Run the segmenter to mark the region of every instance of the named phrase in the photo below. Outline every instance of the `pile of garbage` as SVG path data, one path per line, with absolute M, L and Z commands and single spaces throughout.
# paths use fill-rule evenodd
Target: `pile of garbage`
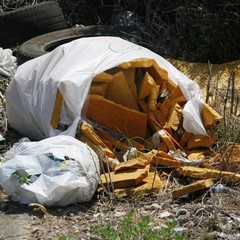
M 173 190 L 172 197 L 177 198 L 212 186 L 218 181 L 224 179 L 240 182 L 240 174 L 217 170 L 210 166 L 213 159 L 209 159 L 209 149 L 216 141 L 216 136 L 213 127 L 221 120 L 221 116 L 207 104 L 203 103 L 201 114 L 204 126 L 209 135 L 195 134 L 185 131 L 182 125 L 183 115 L 183 108 L 187 101 L 179 86 L 173 83 L 168 77 L 167 71 L 159 66 L 153 59 L 145 59 L 141 58 L 122 63 L 118 67 L 110 69 L 94 77 L 90 89 L 85 111 L 87 120 L 80 125 L 80 130 L 77 138 L 92 147 L 101 158 L 105 165 L 105 169 L 100 178 L 101 184 L 99 190 L 114 191 L 119 197 L 154 192 L 158 192 L 166 185 L 166 181 L 170 174 L 176 177 L 190 177 L 198 181 Z M 240 148 L 237 146 L 233 148 L 239 152 Z M 233 156 L 239 156 L 235 152 Z M 161 168 L 161 174 L 158 173 Z
M 27 155 L 45 159 L 50 167 L 38 168 L 33 174 L 38 177 L 32 182 L 16 185 L 16 179 L 29 179 L 32 174 L 31 166 L 22 164 L 0 165 L 0 183 L 9 189 L 14 180 L 15 191 L 6 191 L 12 196 L 16 196 L 19 202 L 28 203 L 34 200 L 44 205 L 65 205 L 75 202 L 87 201 L 94 195 L 92 189 L 103 191 L 113 192 L 119 196 L 132 196 L 154 192 L 159 193 L 162 188 L 169 186 L 169 181 L 172 177 L 193 179 L 172 190 L 172 198 L 178 198 L 203 189 L 209 189 L 221 180 L 240 182 L 240 175 L 230 171 L 222 171 L 217 168 L 215 163 L 220 160 L 210 156 L 210 148 L 217 140 L 213 127 L 221 121 L 221 116 L 202 100 L 198 85 L 180 72 L 164 59 L 145 48 L 116 37 L 94 37 L 76 40 L 61 46 L 47 54 L 27 62 L 19 67 L 6 92 L 6 103 L 8 120 L 10 125 L 19 132 L 32 140 L 42 140 L 28 143 L 27 147 L 30 151 L 26 153 L 21 150 L 26 148 L 26 143 L 19 144 L 15 156 L 24 162 L 22 155 Z M 30 149 L 40 148 L 41 144 L 48 146 L 47 140 L 57 143 L 57 137 L 62 138 L 66 134 L 75 141 L 85 143 L 89 152 L 87 159 L 90 163 L 82 167 L 82 151 L 78 151 L 79 157 L 70 155 L 68 147 L 59 155 L 56 150 L 60 147 L 55 146 L 36 152 Z M 77 192 L 76 197 L 71 201 L 67 201 L 61 186 L 55 186 L 62 195 L 47 190 L 54 178 L 69 170 L 72 180 L 67 192 Z M 233 158 L 230 164 L 239 162 L 239 145 L 235 145 L 231 151 Z M 87 197 L 81 195 L 82 189 L 88 185 L 91 189 Z M 69 159 L 75 168 L 67 168 Z M 81 184 L 74 180 L 76 177 L 84 180 Z M 34 197 L 33 192 L 36 196 L 42 191 L 41 197 Z M 26 194 L 26 186 L 32 193 Z M 44 181 L 40 181 L 40 176 L 45 176 Z M 33 183 L 35 187 L 34 192 L 30 187 Z M 58 165 L 51 165 L 53 160 Z M 88 179 L 95 179 L 91 184 Z M 92 178 L 87 172 L 92 172 Z

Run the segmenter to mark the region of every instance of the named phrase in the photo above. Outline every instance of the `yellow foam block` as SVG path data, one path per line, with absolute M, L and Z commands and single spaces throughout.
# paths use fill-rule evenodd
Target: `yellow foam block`
M 206 180 L 200 180 L 193 183 L 176 189 L 172 191 L 172 197 L 174 198 L 178 198 L 185 195 L 201 190 L 208 188 L 213 185 L 214 185 L 214 183 L 212 179 L 208 179 Z
M 99 145 L 105 147 L 105 145 L 95 132 L 91 125 L 90 126 L 87 122 L 83 121 L 80 126 L 80 132 L 91 140 L 95 145 Z
M 139 110 L 139 108 L 135 98 L 131 90 L 123 72 L 124 71 L 120 71 L 113 76 L 113 80 L 108 84 L 108 86 L 106 94 L 106 98 L 118 104 L 120 104 L 131 109 Z
M 151 67 L 154 61 L 153 59 L 145 58 L 137 58 L 139 59 L 135 59 L 131 61 L 130 62 L 132 68 L 146 68 Z
M 205 158 L 205 152 L 204 151 L 194 150 L 190 152 L 187 157 L 189 161 L 190 160 L 194 160 L 201 159 Z
M 154 133 L 162 129 L 161 125 L 159 123 L 156 119 L 153 113 L 153 112 L 148 109 L 147 105 L 144 100 L 140 100 L 139 103 L 139 105 L 141 108 L 146 114 L 148 118 L 148 123 L 149 129 L 150 129 L 152 133 Z
M 159 132 L 161 141 L 165 143 L 167 146 L 169 151 L 170 150 L 176 150 L 176 148 L 173 142 L 169 136 L 167 135 L 165 131 L 162 130 Z
M 179 86 L 177 85 L 172 91 L 169 95 L 169 98 L 171 101 L 179 97 L 183 96 L 183 94 Z
M 114 159 L 117 157 L 107 148 L 102 148 L 102 149 L 106 155 L 106 157 L 102 158 L 103 162 L 106 164 L 108 160 L 108 164 L 111 170 L 111 171 L 115 171 L 114 170 L 117 165 L 117 162 L 112 159 Z M 95 145 L 89 138 L 84 135 L 81 135 L 77 137 L 77 139 L 85 143 L 97 154 L 99 154 L 99 150 L 98 146 Z
M 152 89 L 155 84 L 155 81 L 154 80 L 148 72 L 147 71 L 144 75 L 144 76 L 141 82 L 140 83 L 138 90 L 138 98 L 141 100 L 145 98 L 149 95 L 150 95 Z
M 110 150 L 102 140 L 96 133 L 92 127 L 88 123 L 84 122 L 82 122 L 80 126 L 80 131 L 81 135 L 80 136 L 80 140 L 83 140 L 83 137 L 84 139 L 84 143 L 85 141 L 86 143 L 88 138 L 91 142 L 88 142 L 91 146 L 92 148 L 92 146 L 91 141 L 96 147 L 95 148 L 95 151 L 97 147 L 100 146 L 103 148 L 106 153 L 107 156 L 110 157 L 114 158 L 115 157 L 114 153 Z M 87 137 L 85 139 L 83 136 Z
M 160 106 L 159 108 L 160 112 L 163 108 L 165 108 L 169 110 L 171 109 L 172 105 L 172 101 L 168 98 L 166 98 Z
M 216 135 L 214 131 L 210 131 L 208 136 L 204 135 L 196 134 L 195 136 L 194 134 L 190 135 L 190 136 L 187 143 L 187 148 L 191 150 L 192 149 L 198 148 L 201 147 L 209 147 L 214 143 L 216 142 Z
M 163 143 L 158 144 L 157 149 L 160 151 L 168 152 L 168 148 L 166 144 L 167 143 L 161 142 Z
M 130 169 L 115 173 L 116 172 L 112 172 L 105 174 L 101 174 L 100 177 L 100 182 L 105 185 L 111 181 L 114 187 L 114 189 L 122 188 L 126 188 L 131 186 L 135 186 L 143 181 L 143 179 L 147 177 L 148 173 L 148 170 L 145 168 L 141 169 Z
M 157 85 L 160 85 L 161 86 L 165 80 L 166 82 L 170 81 L 168 77 L 168 72 L 163 68 L 159 66 L 155 60 L 153 60 L 152 66 L 150 66 L 147 70 L 151 76 L 152 76 L 155 81 L 156 81 Z
M 131 147 L 126 144 L 121 142 L 105 132 L 99 130 L 95 130 L 99 137 L 100 135 L 101 139 L 103 139 L 104 142 L 105 140 L 110 142 L 114 147 L 115 148 L 125 152 L 129 150 Z
M 240 174 L 238 174 L 231 172 L 217 170 L 213 169 L 196 167 L 190 166 L 183 166 L 176 169 L 175 172 L 177 175 L 181 176 L 181 175 L 198 179 L 206 179 L 210 178 L 223 179 L 229 180 L 237 182 L 240 182 Z
M 222 118 L 213 108 L 208 105 L 209 104 L 204 103 L 202 107 L 201 115 L 204 127 L 207 129 L 211 128 L 214 125 L 219 122 Z
M 192 134 L 192 133 L 184 131 L 184 132 L 179 142 L 179 143 L 181 146 L 185 146 L 185 145 L 188 141 L 190 137 Z
M 173 105 L 177 103 L 181 106 L 184 106 L 187 101 L 185 97 L 184 96 L 180 96 L 172 100 L 171 101 L 172 106 Z
M 177 88 L 177 84 L 170 80 L 169 80 L 167 81 L 166 82 L 166 86 L 167 90 L 171 93 L 172 92 Z
M 155 85 L 157 84 L 153 85 L 153 86 L 149 95 L 147 98 L 147 101 L 146 101 L 148 109 L 151 110 L 156 110 L 158 96 L 159 94 L 159 85 Z
M 138 158 L 131 159 L 125 162 L 121 162 L 114 170 L 115 172 L 127 169 L 142 168 L 146 167 L 148 164 L 148 160 L 144 158 L 140 157 L 136 157 Z
M 171 127 L 176 132 L 179 127 L 179 123 L 180 125 L 183 116 L 182 113 L 182 107 L 178 104 L 177 103 L 173 105 L 170 110 L 168 117 L 167 122 L 170 128 Z
M 171 159 L 172 161 L 173 157 L 164 151 L 159 150 L 156 154 L 156 156 L 170 159 Z
M 156 156 L 153 156 L 151 163 L 152 164 L 159 166 L 172 167 L 177 167 L 182 165 L 182 163 L 183 162 L 172 159 L 164 157 L 158 156 L 154 155 Z
M 116 132 L 120 132 L 129 137 L 133 137 L 136 136 L 140 137 L 145 138 L 146 133 L 147 129 L 147 116 L 146 114 L 123 106 L 98 95 L 94 95 L 90 94 L 86 104 L 86 116 L 96 122 Z
M 90 94 L 95 94 L 103 96 L 107 95 L 106 94 L 107 89 L 108 85 L 107 83 L 93 82 L 90 87 Z
M 132 68 L 128 69 L 124 69 L 122 70 L 124 75 L 126 79 L 130 89 L 135 99 L 136 101 L 138 97 L 137 94 L 137 87 L 135 82 L 135 78 L 136 70 L 135 68 Z
M 101 72 L 103 73 L 98 74 L 93 78 L 92 82 L 103 83 L 109 83 L 113 80 L 113 76 L 112 75 L 105 72 Z
M 166 180 L 161 179 L 158 174 L 153 171 L 149 170 L 148 171 L 148 176 L 142 180 L 142 182 L 136 186 L 131 188 L 117 189 L 113 192 L 119 197 L 134 196 L 139 196 L 145 194 L 154 193 L 158 193 L 162 187 L 166 184 Z
M 64 100 L 62 95 L 60 91 L 58 90 L 57 90 L 55 102 L 52 114 L 51 120 L 51 124 L 53 128 L 57 128 L 58 127 L 61 111 Z
M 166 110 L 167 111 L 163 112 L 159 110 L 151 110 L 151 111 L 154 115 L 156 119 L 159 123 L 161 126 L 165 126 L 164 125 L 166 121 L 166 117 L 165 119 L 166 115 L 167 114 L 165 113 L 170 111 L 166 109 Z

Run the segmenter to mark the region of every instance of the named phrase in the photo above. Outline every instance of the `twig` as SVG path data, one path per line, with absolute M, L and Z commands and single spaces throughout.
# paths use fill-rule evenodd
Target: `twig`
M 238 107 L 239 103 L 239 95 L 236 96 L 236 101 L 235 108 L 234 115 L 237 116 Z
M 233 72 L 232 75 L 232 80 L 231 93 L 232 91 L 231 96 L 231 104 L 230 113 L 233 114 L 234 110 L 234 105 L 235 91 L 235 72 Z
M 106 175 L 105 169 L 103 164 L 102 155 L 102 150 L 101 148 L 97 148 L 98 152 L 98 154 L 100 161 L 100 165 L 104 176 L 107 184 L 107 190 L 104 184 L 103 184 L 100 176 L 100 181 L 101 185 L 105 190 L 106 193 L 110 194 L 110 191 L 109 182 Z
M 208 104 L 210 92 L 210 84 L 212 77 L 212 64 L 210 64 L 209 60 L 208 62 L 209 70 L 209 74 L 208 79 L 206 93 L 206 98 L 205 102 Z
M 214 96 L 215 94 L 214 99 L 214 108 L 216 108 L 218 103 L 218 93 L 219 89 L 218 91 L 218 86 L 220 78 L 220 67 L 218 64 L 217 80 L 216 78 L 215 87 L 215 91 Z
M 109 177 L 109 181 L 111 185 L 111 189 L 108 187 L 109 192 L 111 192 L 111 190 L 114 191 L 114 186 L 112 181 L 110 172 L 111 172 L 109 167 L 108 158 L 105 153 L 105 152 L 101 146 L 99 146 L 99 150 L 100 149 L 102 154 L 105 159 L 105 160 L 107 167 L 107 173 Z M 106 181 L 108 182 L 106 176 L 105 174 Z M 103 170 L 104 172 L 104 168 L 103 166 Z
M 231 72 L 231 73 L 228 80 L 227 90 L 224 100 L 223 116 L 223 119 L 225 128 L 226 130 L 226 113 L 227 103 L 229 92 L 231 79 L 233 75 L 233 72 Z

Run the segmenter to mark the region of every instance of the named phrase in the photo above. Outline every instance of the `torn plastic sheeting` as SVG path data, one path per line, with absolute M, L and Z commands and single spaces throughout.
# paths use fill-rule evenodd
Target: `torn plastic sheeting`
M 4 163 L 0 164 L 0 182 L 7 194 L 11 197 L 13 201 L 17 201 L 24 204 L 28 204 L 33 202 L 41 204 L 45 206 L 64 206 L 75 203 L 90 201 L 95 192 L 98 185 L 99 177 L 99 161 L 97 156 L 93 150 L 83 143 L 70 136 L 57 136 L 37 142 L 22 142 L 14 146 L 14 150 L 15 154 L 13 158 Z
M 92 37 L 88 38 L 82 38 L 60 46 L 51 52 L 47 54 L 27 62 L 19 67 L 6 92 L 6 108 L 9 124 L 15 129 L 26 136 L 37 140 L 60 134 L 75 136 L 78 123 L 81 117 L 81 110 L 86 99 L 91 82 L 94 76 L 108 69 L 115 67 L 124 62 L 139 58 L 146 58 L 155 59 L 159 66 L 167 70 L 169 79 L 178 84 L 187 100 L 193 104 L 190 104 L 198 109 L 202 102 L 201 94 L 198 85 L 188 78 L 167 61 L 155 53 L 141 46 L 129 42 L 117 37 Z M 65 132 L 51 127 L 51 117 L 53 110 L 57 89 L 59 89 L 64 99 L 64 106 L 61 112 L 61 121 L 64 121 L 69 127 Z M 206 135 L 206 131 L 203 125 L 198 111 L 183 108 L 189 114 L 184 114 L 184 126 L 186 131 Z M 193 123 L 190 125 L 185 123 L 189 121 Z

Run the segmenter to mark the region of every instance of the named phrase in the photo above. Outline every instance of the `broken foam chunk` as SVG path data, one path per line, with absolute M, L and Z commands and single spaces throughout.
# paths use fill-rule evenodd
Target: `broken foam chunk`
M 183 162 L 172 159 L 164 157 L 161 157 L 156 155 L 154 156 L 153 157 L 151 161 L 151 164 L 158 165 L 156 166 L 172 167 L 178 167 L 182 165 L 182 163 Z
M 129 160 L 125 162 L 121 162 L 114 170 L 115 172 L 127 169 L 143 168 L 146 167 L 148 164 L 148 160 L 144 158 L 140 157 L 136 157 L 138 158 L 134 158 Z
M 209 147 L 214 143 L 216 142 L 216 136 L 215 132 L 211 131 L 210 131 L 208 136 L 205 135 L 195 134 L 196 135 L 192 134 L 189 138 L 187 144 L 187 148 L 191 150 L 192 149 L 194 149 L 202 147 Z
M 148 173 L 147 177 L 143 179 L 141 183 L 136 186 L 132 188 L 117 189 L 113 192 L 119 197 L 134 196 L 139 196 L 145 194 L 153 193 L 158 193 L 162 187 L 166 184 L 166 180 L 161 179 L 158 174 L 154 171 L 149 170 Z M 149 166 L 147 166 L 147 168 L 148 170 Z
M 147 114 L 131 109 L 125 107 L 119 104 L 114 103 L 114 102 L 104 98 L 104 97 L 98 95 L 94 95 L 90 94 L 87 102 L 86 109 L 86 116 L 96 122 L 114 131 L 119 132 L 129 137 L 133 137 L 137 136 L 143 138 L 145 138 L 146 133 L 147 129 Z
M 206 179 L 211 178 L 222 179 L 231 180 L 236 182 L 240 182 L 240 174 L 238 174 L 231 172 L 217 170 L 213 169 L 196 167 L 188 166 L 184 166 L 176 169 L 175 172 L 177 175 L 181 176 L 181 175 L 198 179 Z
M 148 173 L 148 171 L 145 167 L 144 169 L 130 169 L 115 173 L 116 172 L 112 172 L 105 174 L 101 174 L 100 178 L 103 185 L 105 185 L 108 183 L 112 182 L 114 189 L 120 188 L 124 188 L 132 186 L 135 186 L 143 181 L 143 179 L 147 177 Z M 110 174 L 110 178 L 109 176 Z
M 159 133 L 161 141 L 165 143 L 167 146 L 169 151 L 170 150 L 176 150 L 176 147 L 175 147 L 173 142 L 169 136 L 168 136 L 164 130 L 161 130 L 157 133 Z
M 139 86 L 138 93 L 138 98 L 141 100 L 145 98 L 149 95 L 150 95 L 152 89 L 155 84 L 154 80 L 148 72 L 146 72 Z
M 212 179 L 209 179 L 205 180 L 200 180 L 193 183 L 176 189 L 172 191 L 172 196 L 173 198 L 177 198 L 188 194 L 191 193 L 201 190 L 211 187 L 214 183 Z
M 167 122 L 169 126 L 170 127 L 175 131 L 177 131 L 181 122 L 182 118 L 182 109 L 180 105 L 176 103 L 177 104 L 174 104 L 170 110 L 169 115 L 167 121 Z
M 154 84 L 148 97 L 147 96 L 147 101 L 146 101 L 148 109 L 151 110 L 156 110 L 158 96 L 159 94 L 159 85 Z
M 129 86 L 127 79 L 126 79 L 124 74 L 123 71 L 120 71 L 113 76 L 113 80 L 108 84 L 106 95 L 106 98 L 118 104 L 120 104 L 131 109 L 139 110 L 139 108 L 135 98 Z
M 214 109 L 207 104 L 205 103 L 203 103 L 201 114 L 202 119 L 204 127 L 207 129 L 209 129 L 219 122 L 222 118 Z

